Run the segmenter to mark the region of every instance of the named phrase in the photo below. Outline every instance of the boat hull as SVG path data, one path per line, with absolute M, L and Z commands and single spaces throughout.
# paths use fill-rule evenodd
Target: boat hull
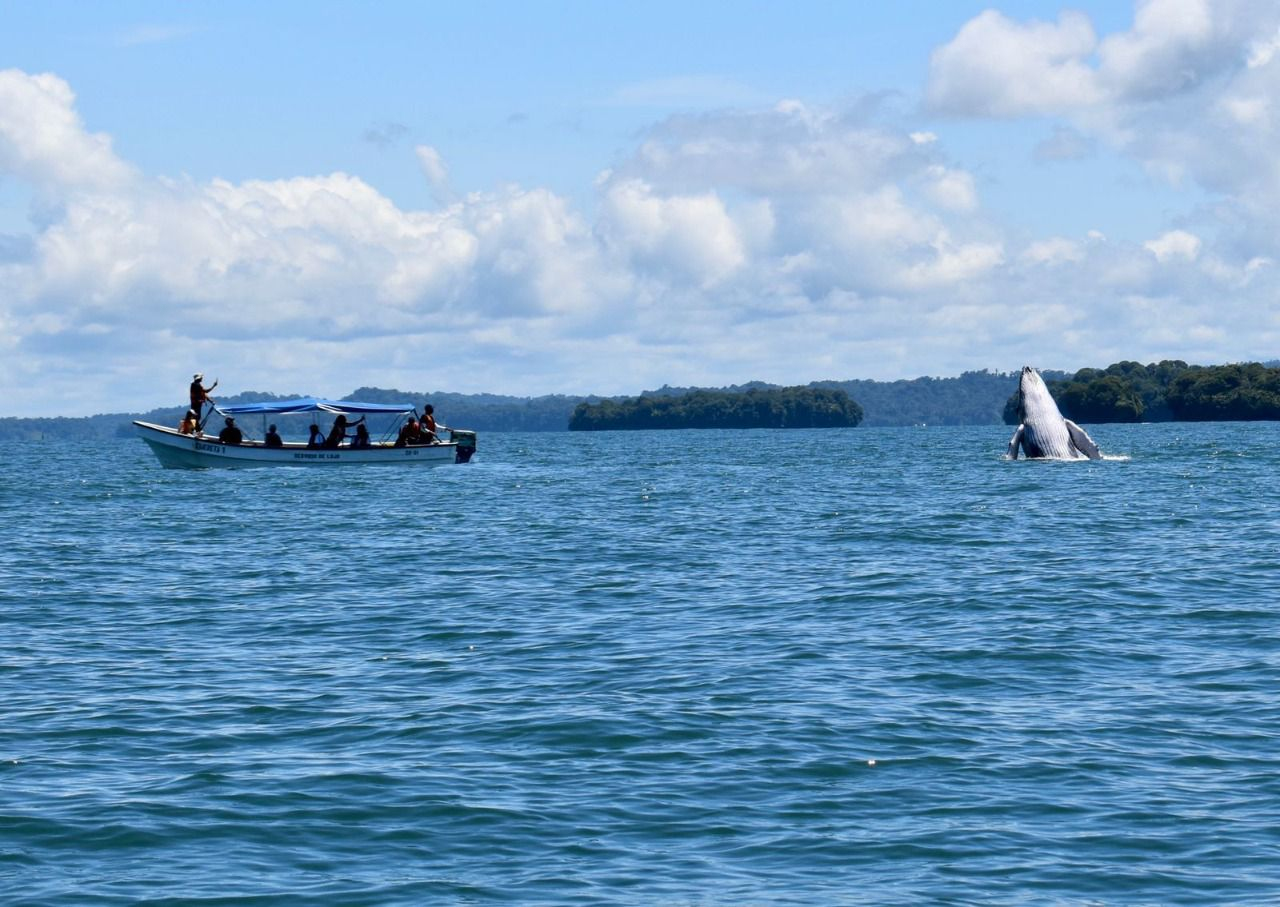
M 183 435 L 172 429 L 145 422 L 134 421 L 135 431 L 148 445 L 164 468 L 252 468 L 277 466 L 406 465 L 426 466 L 452 464 L 459 460 L 457 443 L 447 442 L 429 445 L 398 447 L 387 445 L 361 449 L 314 449 L 297 443 L 278 448 L 267 448 L 259 442 L 236 445 L 222 444 L 216 437 Z

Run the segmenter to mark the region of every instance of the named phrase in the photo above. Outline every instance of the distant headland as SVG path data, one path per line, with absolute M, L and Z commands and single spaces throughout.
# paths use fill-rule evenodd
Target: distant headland
M 384 402 L 432 403 L 443 423 L 483 431 L 563 431 L 569 429 L 577 411 L 586 403 L 585 412 L 684 412 L 679 418 L 688 420 L 694 406 L 720 407 L 722 415 L 736 410 L 728 396 L 757 393 L 751 404 L 757 416 L 746 417 L 746 400 L 735 417 L 724 416 L 723 427 L 746 427 L 764 411 L 764 423 L 788 426 L 838 424 L 871 427 L 927 425 L 998 425 L 1012 418 L 1019 373 L 983 370 L 946 378 L 926 377 L 888 382 L 866 380 L 816 381 L 798 389 L 757 382 L 718 388 L 664 387 L 633 397 L 550 395 L 531 397 L 441 392 L 426 393 L 366 387 L 356 389 L 344 399 Z M 1086 368 L 1073 373 L 1040 370 L 1067 417 L 1081 423 L 1228 420 L 1280 420 L 1280 361 L 1197 367 L 1175 359 L 1145 365 L 1125 360 L 1102 369 Z M 0 440 L 71 439 L 97 440 L 132 436 L 131 423 L 135 418 L 175 426 L 187 407 L 184 401 L 142 413 L 115 413 L 76 418 L 0 418 Z M 289 398 L 304 395 L 249 392 L 218 399 L 227 403 Z M 842 391 L 848 402 L 832 397 L 799 392 L 821 390 Z M 675 427 L 686 423 L 651 424 L 644 427 Z M 680 404 L 659 401 L 693 397 Z

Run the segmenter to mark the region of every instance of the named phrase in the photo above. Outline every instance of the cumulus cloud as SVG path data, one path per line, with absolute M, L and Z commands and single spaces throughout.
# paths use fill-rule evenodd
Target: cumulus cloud
M 1239 52 L 1241 34 L 1233 32 L 1228 4 L 1222 3 L 1215 9 L 1211 0 L 1148 0 L 1137 6 L 1133 28 L 1104 39 L 1098 50 L 1100 79 L 1110 90 L 1122 97 L 1142 100 L 1183 92 L 1212 75 L 1225 65 L 1231 65 Z
M 1145 0 L 1137 5 L 1131 29 L 1099 39 L 1086 15 L 1072 11 L 1063 12 L 1056 22 L 1017 22 L 994 10 L 987 10 L 964 25 L 952 40 L 932 54 L 926 100 L 937 111 L 958 115 L 1007 117 L 1061 114 L 1126 103 L 1138 103 L 1173 97 L 1194 90 L 1229 71 L 1268 64 L 1274 52 L 1255 42 L 1257 33 L 1274 33 L 1277 13 L 1266 6 L 1228 0 Z
M 743 264 L 746 256 L 738 228 L 720 199 L 713 193 L 659 197 L 642 180 L 630 179 L 611 184 L 605 193 L 601 221 L 601 232 L 611 247 L 645 266 L 676 270 L 681 278 L 702 287 L 709 287 L 724 280 Z
M 1251 43 L 1248 50 L 1247 64 L 1249 68 L 1256 68 L 1268 65 L 1280 49 L 1280 29 L 1267 38 Z
M 1183 259 L 1189 261 L 1194 261 L 1200 253 L 1202 242 L 1198 237 L 1186 231 L 1180 230 L 1168 232 L 1153 240 L 1144 243 L 1144 247 L 1154 255 L 1159 262 L 1166 262 L 1176 259 Z
M 1088 154 L 1096 141 L 1141 163 L 1148 172 L 1175 185 L 1196 184 L 1226 197 L 1233 228 L 1253 231 L 1248 241 L 1264 245 L 1263 234 L 1274 230 L 1280 208 L 1280 164 L 1271 152 L 1280 136 L 1271 112 L 1280 84 L 1280 60 L 1276 59 L 1280 7 L 1241 0 L 1146 0 L 1137 4 L 1131 28 L 1099 38 L 1083 14 L 1066 12 L 1054 23 L 1015 21 L 989 10 L 964 25 L 953 39 L 932 55 L 927 101 L 936 112 L 973 117 L 1059 117 L 1053 137 L 1035 150 L 1038 160 L 1059 160 Z
M 617 177 L 640 176 L 660 191 L 726 186 L 757 195 L 806 195 L 838 187 L 845 191 L 861 191 L 911 177 L 935 160 L 928 142 L 921 143 L 905 131 L 877 125 L 874 111 L 810 106 L 797 101 L 783 101 L 770 109 L 729 111 L 691 116 L 670 117 L 649 130 L 632 156 L 615 169 Z
M 1095 76 L 1087 60 L 1098 44 L 1090 19 L 1078 12 L 1064 11 L 1056 22 L 1017 23 L 995 10 L 988 10 L 964 25 L 953 40 L 933 53 L 926 95 L 929 105 L 938 110 L 962 115 L 999 116 L 1035 115 L 1094 104 L 1102 98 Z
M 732 273 L 766 286 L 794 288 L 810 297 L 838 290 L 870 294 L 928 287 L 981 274 L 1002 261 L 1001 241 L 968 219 L 981 205 L 973 175 L 944 161 L 932 138 L 881 121 L 882 112 L 874 100 L 841 108 L 818 107 L 784 100 L 769 109 L 674 117 L 658 124 L 643 137 L 635 154 L 606 176 L 605 191 L 611 201 L 605 222 L 640 224 L 636 186 L 642 186 L 650 233 L 661 220 L 658 198 L 664 198 L 687 218 L 698 217 L 697 242 L 691 236 L 665 248 L 664 257 L 674 259 L 674 249 L 682 247 L 703 262 L 712 284 Z M 748 229 L 747 205 L 729 200 L 749 199 L 767 210 L 768 230 Z M 629 241 L 638 248 L 647 248 L 633 236 Z
M 70 86 L 63 79 L 51 74 L 30 75 L 18 70 L 0 70 L 0 173 L 7 173 L 45 190 L 72 188 L 88 189 L 117 187 L 132 178 L 132 170 L 113 153 L 110 137 L 87 132 L 74 106 L 75 98 Z
M 1027 246 L 1022 255 L 1023 259 L 1034 264 L 1053 265 L 1078 262 L 1085 258 L 1085 252 L 1079 243 L 1060 237 L 1033 242 Z
M 967 172 L 937 165 L 929 168 L 926 173 L 925 190 L 934 203 L 940 207 L 957 211 L 965 212 L 974 210 L 979 205 L 973 176 Z

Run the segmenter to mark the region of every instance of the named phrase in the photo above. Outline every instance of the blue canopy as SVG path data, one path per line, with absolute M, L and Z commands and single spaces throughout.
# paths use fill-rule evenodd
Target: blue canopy
M 308 397 L 290 400 L 270 401 L 214 406 L 218 412 L 229 415 L 250 414 L 281 414 L 315 412 L 324 412 L 336 414 L 369 413 L 386 413 L 401 414 L 414 410 L 414 406 L 408 403 L 398 404 L 381 404 L 330 400 Z

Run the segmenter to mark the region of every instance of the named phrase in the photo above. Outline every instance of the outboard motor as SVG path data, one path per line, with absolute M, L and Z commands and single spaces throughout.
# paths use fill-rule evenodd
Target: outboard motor
M 450 440 L 456 443 L 455 463 L 461 464 L 469 462 L 476 449 L 476 433 L 472 431 L 450 429 Z

